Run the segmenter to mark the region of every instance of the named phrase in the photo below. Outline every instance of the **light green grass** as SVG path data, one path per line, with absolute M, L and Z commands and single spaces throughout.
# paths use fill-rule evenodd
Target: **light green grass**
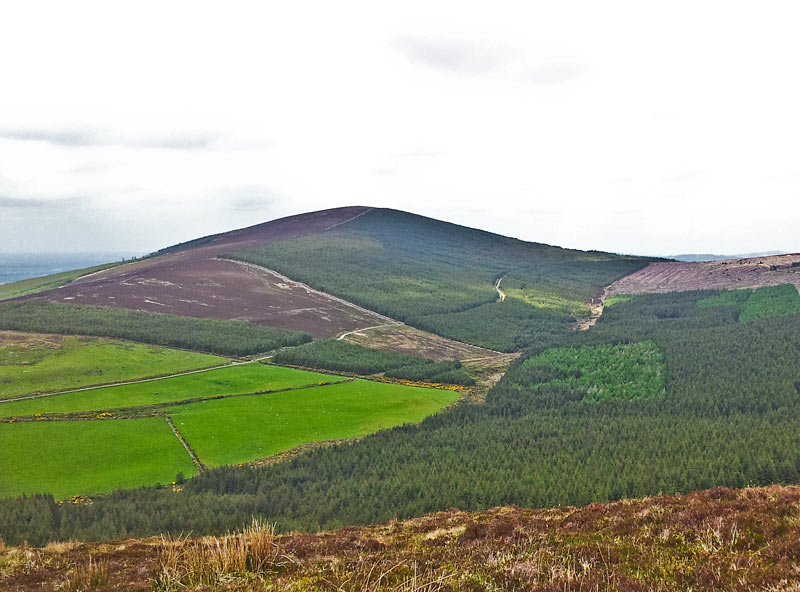
M 215 466 L 245 462 L 269 456 L 310 442 L 355 437 L 406 423 L 419 421 L 457 399 L 457 392 L 358 380 L 349 383 L 264 395 L 209 401 L 171 408 L 167 411 L 182 434 L 206 465 Z
M 795 286 L 790 284 L 775 286 L 763 287 L 754 291 L 743 305 L 739 320 L 741 322 L 751 321 L 762 318 L 800 314 L 800 294 Z
M 792 284 L 762 287 L 752 291 L 747 289 L 743 290 L 727 291 L 698 301 L 698 306 L 702 308 L 709 307 L 726 306 L 737 307 L 740 312 L 738 320 L 742 322 L 752 321 L 763 318 L 800 314 L 800 295 L 796 286 Z
M 524 362 L 523 366 L 531 380 L 524 387 L 547 384 L 561 385 L 584 393 L 585 400 L 594 402 L 613 399 L 632 400 L 665 394 L 665 379 L 666 369 L 664 355 L 653 341 L 646 341 L 632 344 L 587 346 L 575 348 L 556 348 L 548 350 Z
M 16 332 L 0 332 L 0 398 L 10 397 L 32 393 L 65 390 L 106 383 L 168 374 L 225 364 L 229 360 L 216 356 L 101 338 L 20 333 Z
M 0 285 L 0 300 L 18 297 L 57 288 L 86 275 L 112 267 L 120 264 L 118 263 L 108 263 L 77 270 L 73 270 L 40 277 L 27 279 L 16 282 Z
M 194 475 L 196 470 L 190 458 L 163 418 L 149 418 L 129 420 L 33 422 L 28 423 L 0 424 L 0 498 L 43 492 L 51 493 L 60 500 L 75 495 L 106 493 L 118 488 L 134 488 L 145 485 L 172 482 L 179 471 L 187 477 Z
M 343 379 L 340 377 L 275 366 L 269 366 L 257 362 L 133 384 L 97 388 L 89 390 L 25 400 L 0 403 L 0 417 L 31 415 L 37 413 L 63 413 L 101 410 L 150 405 L 194 398 L 230 394 L 251 393 L 311 385 Z
M 634 295 L 630 294 L 617 294 L 619 295 L 614 295 L 607 298 L 604 303 L 604 307 L 610 307 L 620 303 L 627 302 L 633 300 Z

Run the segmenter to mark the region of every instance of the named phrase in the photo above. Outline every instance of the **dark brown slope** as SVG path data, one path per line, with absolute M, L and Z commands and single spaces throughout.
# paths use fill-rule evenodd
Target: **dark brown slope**
M 800 589 L 800 488 L 773 486 L 741 490 L 717 489 L 681 495 L 539 510 L 505 507 L 474 514 L 453 510 L 380 526 L 344 528 L 333 532 L 272 536 L 266 529 L 231 538 L 130 540 L 102 543 L 51 545 L 48 549 L 0 549 L 0 589 L 18 592 L 53 590 L 113 590 L 298 591 L 397 591 L 441 592 L 505 590 L 551 592 L 596 590 L 626 592 L 706 590 L 748 592 L 752 590 L 789 591 Z
M 249 246 L 318 233 L 347 222 L 370 210 L 365 207 L 346 207 L 293 216 L 167 248 L 163 254 L 89 275 L 63 287 L 29 297 L 81 304 L 106 306 L 195 317 L 246 320 L 260 324 L 309 332 L 317 338 L 333 337 L 346 331 L 390 322 L 386 318 L 343 301 L 315 291 L 303 285 L 264 269 L 216 258 L 221 254 Z

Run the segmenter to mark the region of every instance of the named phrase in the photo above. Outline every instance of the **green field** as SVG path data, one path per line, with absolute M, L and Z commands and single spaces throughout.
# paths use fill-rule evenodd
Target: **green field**
M 133 488 L 148 484 L 172 482 L 179 471 L 188 477 L 197 472 L 190 458 L 163 418 L 128 420 L 34 422 L 28 423 L 0 424 L 0 498 L 43 492 L 52 493 L 58 500 L 78 494 L 92 494 L 109 492 L 118 488 Z
M 339 377 L 263 364 L 256 362 L 161 379 L 124 385 L 104 387 L 89 390 L 24 400 L 0 403 L 0 417 L 31 415 L 38 413 L 66 413 L 86 411 L 97 411 L 160 404 L 194 398 L 222 395 L 260 392 L 312 385 L 343 379 Z
M 16 282 L 0 285 L 0 300 L 13 298 L 57 288 L 86 275 L 112 267 L 120 264 L 118 263 L 108 263 L 77 270 L 73 270 L 40 277 L 27 279 Z
M 215 466 L 244 462 L 272 455 L 309 442 L 356 437 L 406 423 L 419 421 L 457 399 L 460 393 L 447 391 L 357 380 L 349 383 L 264 395 L 202 402 L 166 409 L 183 436 L 189 442 L 204 464 Z
M 228 360 L 216 356 L 101 338 L 8 332 L 0 331 L 0 398 L 10 397 L 32 393 L 62 390 L 174 373 L 225 364 Z

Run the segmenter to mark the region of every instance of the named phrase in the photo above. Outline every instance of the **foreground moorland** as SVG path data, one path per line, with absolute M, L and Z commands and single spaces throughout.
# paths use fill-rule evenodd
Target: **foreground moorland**
M 451 510 L 399 522 L 310 534 L 274 535 L 269 525 L 256 522 L 242 532 L 225 537 L 185 538 L 180 536 L 83 544 L 59 543 L 42 548 L 0 548 L 0 587 L 11 592 L 74 590 L 167 591 L 189 590 L 264 591 L 375 591 L 441 592 L 498 590 L 539 592 L 596 590 L 625 592 L 706 590 L 747 591 L 790 591 L 800 587 L 800 490 L 796 487 L 772 487 L 737 490 L 720 488 L 683 495 L 627 500 L 614 503 L 538 510 L 502 507 L 474 514 Z

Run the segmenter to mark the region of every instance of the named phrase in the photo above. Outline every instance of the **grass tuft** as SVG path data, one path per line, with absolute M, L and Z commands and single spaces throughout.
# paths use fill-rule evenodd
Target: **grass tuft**
M 253 517 L 252 523 L 240 532 L 221 537 L 208 536 L 192 541 L 182 538 L 162 537 L 155 586 L 156 590 L 167 592 L 203 586 L 214 586 L 238 579 L 245 581 L 255 578 L 260 579 L 281 567 L 278 546 L 275 541 L 274 524 L 264 523 Z
M 61 588 L 69 592 L 86 592 L 96 590 L 106 590 L 109 579 L 109 573 L 108 564 L 103 561 L 97 561 L 90 556 L 88 562 L 77 564 L 67 577 L 62 584 Z

